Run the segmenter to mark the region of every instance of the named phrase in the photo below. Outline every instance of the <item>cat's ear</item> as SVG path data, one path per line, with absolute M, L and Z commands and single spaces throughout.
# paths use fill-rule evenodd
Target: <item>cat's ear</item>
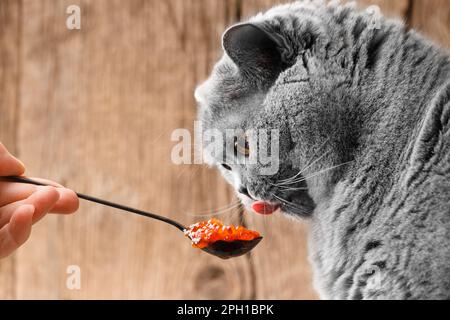
M 231 27 L 224 33 L 222 41 L 224 50 L 236 65 L 245 73 L 267 77 L 273 77 L 277 75 L 282 71 L 284 64 L 282 57 L 280 44 L 271 35 L 255 24 L 249 23 L 243 23 Z

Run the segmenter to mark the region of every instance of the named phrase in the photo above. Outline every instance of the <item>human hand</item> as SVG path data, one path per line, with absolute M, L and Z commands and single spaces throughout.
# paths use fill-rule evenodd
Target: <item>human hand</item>
M 41 186 L 3 181 L 0 181 L 0 258 L 6 257 L 18 248 L 29 238 L 33 224 L 40 220 L 48 213 L 56 213 L 67 214 L 75 212 L 78 208 L 78 198 L 74 192 L 59 185 L 51 181 L 40 179 L 41 182 L 53 185 L 51 186 Z M 16 176 L 23 175 L 25 171 L 25 167 L 20 161 L 10 154 L 6 148 L 0 142 L 0 176 Z

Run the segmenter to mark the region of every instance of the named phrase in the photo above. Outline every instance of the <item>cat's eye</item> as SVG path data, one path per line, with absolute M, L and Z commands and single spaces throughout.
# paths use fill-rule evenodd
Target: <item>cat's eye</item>
M 234 145 L 234 149 L 235 155 L 239 154 L 245 156 L 245 157 L 249 157 L 250 153 L 250 150 L 248 138 L 246 135 L 242 135 L 244 136 L 236 137 L 235 138 Z
M 222 163 L 221 166 L 227 170 L 232 170 L 232 168 L 228 165 L 224 163 Z

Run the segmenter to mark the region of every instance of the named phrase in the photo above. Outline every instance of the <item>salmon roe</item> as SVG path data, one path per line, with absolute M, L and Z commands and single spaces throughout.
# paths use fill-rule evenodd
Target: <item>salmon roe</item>
M 231 242 L 231 241 L 240 240 L 249 241 L 254 239 L 260 237 L 259 232 L 246 229 L 242 226 L 225 225 L 220 220 L 213 218 L 207 221 L 204 221 L 193 224 L 184 230 L 185 235 L 191 239 L 193 248 L 194 247 L 202 249 L 219 240 Z

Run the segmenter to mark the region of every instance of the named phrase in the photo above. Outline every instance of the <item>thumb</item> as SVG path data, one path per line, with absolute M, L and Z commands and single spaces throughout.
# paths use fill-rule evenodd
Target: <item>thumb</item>
M 0 144 L 0 176 L 21 175 L 25 172 L 25 167 L 23 163 L 12 155 L 9 152 L 6 148 L 1 142 Z

